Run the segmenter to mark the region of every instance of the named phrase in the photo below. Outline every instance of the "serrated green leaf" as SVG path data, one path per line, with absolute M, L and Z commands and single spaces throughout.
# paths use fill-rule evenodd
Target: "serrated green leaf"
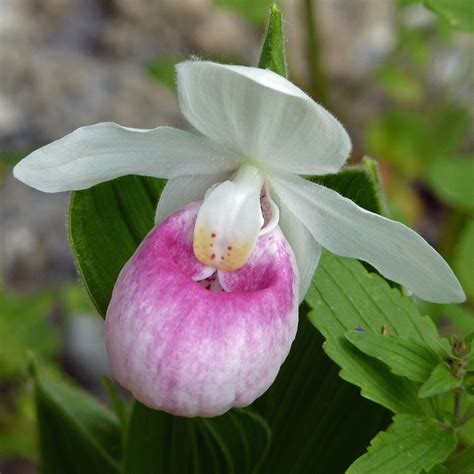
M 427 178 L 430 185 L 434 192 L 444 201 L 448 203 L 461 208 L 470 210 L 474 209 L 474 157 L 463 159 L 440 159 L 433 162 L 429 169 Z
M 474 280 L 473 276 L 474 262 L 474 218 L 468 221 L 464 230 L 463 230 L 455 253 L 453 265 L 455 271 L 466 293 L 469 297 L 474 298 Z
M 474 3 L 469 0 L 425 0 L 425 5 L 433 11 L 448 21 L 448 22 L 453 28 L 468 32 L 474 32 Z
M 287 67 L 285 51 L 285 43 L 282 19 L 281 10 L 276 4 L 272 4 L 265 39 L 263 44 L 258 67 L 265 69 L 269 69 L 284 77 L 287 77 Z
M 361 351 L 366 354 L 377 359 L 386 364 L 393 373 L 407 378 L 416 382 L 425 382 L 430 375 L 433 369 L 441 360 L 440 356 L 447 356 L 448 353 L 438 354 L 424 343 L 417 341 L 412 338 L 405 339 L 400 337 L 395 336 L 375 334 L 362 331 L 349 331 L 346 335 L 347 339 Z
M 55 380 L 50 380 L 44 377 L 40 369 L 35 368 L 35 393 L 39 431 L 41 468 L 43 473 L 54 474 L 63 474 L 67 472 L 72 474 L 95 473 L 107 474 L 119 472 L 118 461 L 121 447 L 119 425 L 117 418 L 85 392 L 63 381 Z
M 139 244 L 153 226 L 154 215 L 157 203 L 165 182 L 164 180 L 128 176 L 95 186 L 89 189 L 72 193 L 69 214 L 69 234 L 71 246 L 84 284 L 99 313 L 105 318 L 107 308 L 115 282 L 122 267 L 133 254 Z
M 124 459 L 124 474 L 139 474 L 156 472 L 171 473 L 233 473 L 237 474 L 254 472 L 264 459 L 269 447 L 271 437 L 270 430 L 262 417 L 247 409 L 234 409 L 221 416 L 213 418 L 180 418 L 150 409 L 136 401 L 127 429 Z
M 310 320 L 326 339 L 324 346 L 325 351 L 342 369 L 340 374 L 342 378 L 360 387 L 364 396 L 398 413 L 426 414 L 432 416 L 436 414 L 437 407 L 428 400 L 419 400 L 416 395 L 419 385 L 406 379 L 391 373 L 388 368 L 378 361 L 363 354 L 345 339 L 346 332 L 360 327 L 373 333 L 379 333 L 385 325 L 389 334 L 406 339 L 411 337 L 437 351 L 444 352 L 449 351 L 449 343 L 440 337 L 435 326 L 429 317 L 421 317 L 413 301 L 409 298 L 402 295 L 398 289 L 393 289 L 379 276 L 367 272 L 360 263 L 354 260 L 338 257 L 324 252 L 312 285 L 305 299 L 313 309 L 309 316 Z
M 419 390 L 418 394 L 420 398 L 425 398 L 444 393 L 449 391 L 461 385 L 462 379 L 454 376 L 444 362 L 441 362 L 434 367 L 429 377 Z
M 348 470 L 346 474 L 391 474 L 395 473 L 416 474 L 423 470 L 429 470 L 439 463 L 443 462 L 455 448 L 457 444 L 457 440 L 455 432 L 452 428 L 444 426 L 437 420 L 429 418 L 410 415 L 395 415 L 392 424 L 386 432 L 379 433 L 372 441 L 367 453 L 356 461 Z

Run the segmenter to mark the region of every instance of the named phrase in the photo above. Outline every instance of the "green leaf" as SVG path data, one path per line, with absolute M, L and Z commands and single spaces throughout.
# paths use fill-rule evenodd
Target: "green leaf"
M 82 280 L 99 313 L 105 318 L 107 308 L 115 282 L 121 269 L 153 226 L 154 215 L 157 203 L 165 182 L 164 180 L 128 176 L 95 186 L 90 189 L 72 193 L 69 214 L 69 235 L 72 248 Z
M 362 353 L 346 340 L 345 335 L 348 331 L 360 328 L 378 334 L 386 325 L 388 334 L 406 339 L 411 338 L 442 353 L 449 351 L 448 341 L 439 337 L 437 329 L 429 317 L 421 317 L 413 301 L 409 298 L 402 295 L 398 289 L 393 289 L 378 275 L 368 273 L 360 263 L 354 260 L 338 257 L 324 252 L 306 300 L 313 309 L 309 316 L 310 320 L 326 339 L 324 346 L 325 351 L 342 369 L 340 374 L 343 379 L 360 387 L 364 396 L 398 413 L 426 414 L 432 416 L 436 414 L 437 407 L 428 400 L 419 400 L 416 395 L 419 385 L 406 379 L 391 373 L 388 368 L 376 360 Z
M 364 453 L 369 442 L 380 429 L 384 429 L 389 421 L 388 412 L 381 407 L 361 397 L 356 388 L 345 382 L 338 375 L 339 369 L 326 355 L 322 348 L 324 340 L 319 332 L 315 330 L 307 317 L 309 308 L 303 304 L 300 308 L 300 321 L 297 335 L 287 359 L 284 363 L 276 380 L 267 392 L 255 404 L 269 423 L 272 433 L 272 443 L 270 452 L 261 472 L 274 474 L 343 473 L 356 458 Z
M 466 293 L 470 298 L 474 298 L 474 280 L 473 276 L 474 260 L 474 218 L 471 218 L 468 222 L 460 237 L 459 243 L 456 249 L 453 265 L 455 271 Z
M 418 393 L 420 398 L 425 398 L 444 393 L 449 391 L 461 385 L 462 379 L 454 376 L 444 362 L 440 362 L 432 371 L 429 377 L 421 387 Z
M 455 432 L 452 428 L 444 426 L 437 420 L 424 417 L 419 417 L 411 415 L 395 415 L 392 424 L 386 432 L 379 433 L 372 441 L 367 453 L 356 461 L 348 470 L 346 474 L 391 474 L 395 473 L 416 474 L 423 470 L 429 470 L 439 463 L 445 460 L 456 447 L 457 441 Z
M 260 57 L 258 68 L 269 69 L 284 77 L 287 77 L 287 66 L 285 52 L 285 44 L 282 19 L 281 11 L 276 4 L 272 4 L 270 14 L 267 30 Z
M 117 460 L 120 454 L 120 434 L 118 420 L 113 414 L 83 391 L 63 381 L 46 379 L 38 368 L 34 367 L 33 371 L 35 376 L 35 394 L 39 429 L 40 449 L 40 455 L 42 471 L 49 474 L 78 473 L 97 473 L 106 474 L 119 472 Z
M 440 361 L 440 355 L 425 344 L 410 338 L 406 339 L 395 336 L 375 334 L 359 331 L 349 331 L 346 335 L 347 339 L 358 348 L 362 352 L 381 361 L 387 365 L 394 374 L 402 376 L 417 382 L 425 382 L 430 375 L 433 369 Z
M 448 21 L 448 22 L 453 28 L 468 32 L 474 32 L 474 3 L 469 0 L 425 0 L 425 5 L 439 15 Z
M 446 464 L 450 473 L 457 474 L 472 474 L 474 471 L 474 445 L 466 447 L 458 454 L 457 454 L 447 461 Z
M 247 409 L 234 409 L 221 416 L 213 418 L 180 418 L 150 409 L 136 401 L 130 420 L 126 436 L 124 459 L 124 474 L 163 473 L 181 472 L 198 473 L 249 473 L 254 471 L 263 460 L 268 450 L 271 435 L 268 426 L 260 416 Z
M 54 357 L 59 351 L 61 346 L 59 331 L 47 320 L 54 305 L 53 295 L 49 292 L 27 297 L 15 295 L 0 288 L 0 383 L 19 375 L 26 369 L 27 353 L 32 350 L 39 356 L 46 358 Z
M 469 210 L 474 209 L 474 157 L 463 159 L 439 159 L 432 163 L 428 173 L 428 181 L 434 192 L 444 201 L 452 205 Z

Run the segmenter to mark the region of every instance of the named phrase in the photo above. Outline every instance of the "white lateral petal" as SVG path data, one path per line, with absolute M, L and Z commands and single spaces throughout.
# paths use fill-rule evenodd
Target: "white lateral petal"
M 231 152 L 203 137 L 199 137 L 187 132 L 167 127 L 160 127 L 149 130 L 131 129 L 112 123 L 101 123 L 79 128 L 70 134 L 33 152 L 14 167 L 14 174 L 16 178 L 33 187 L 45 192 L 55 192 L 84 189 L 105 181 L 130 174 L 169 178 L 189 174 L 199 175 L 235 169 L 238 165 L 239 158 Z
M 231 173 L 225 171 L 224 173 L 212 174 L 200 176 L 184 176 L 170 179 L 166 184 L 161 194 L 155 216 L 155 223 L 159 224 L 172 213 L 189 203 L 203 200 L 206 192 L 212 185 L 225 181 L 229 178 Z
M 272 195 L 275 199 L 280 210 L 280 219 L 279 224 L 283 233 L 294 253 L 300 277 L 300 296 L 299 303 L 303 300 L 310 285 L 321 255 L 321 247 L 311 234 L 307 228 L 289 209 L 282 200 L 278 196 L 274 191 Z
M 269 70 L 239 66 L 228 66 L 210 62 L 189 61 L 177 65 L 178 91 L 181 111 L 194 127 L 208 137 L 252 159 L 257 159 L 277 168 L 294 173 L 319 175 L 337 172 L 348 158 L 351 148 L 350 138 L 340 123 L 328 112 L 288 80 Z
M 384 276 L 407 287 L 416 295 L 422 299 L 438 303 L 452 303 L 464 301 L 465 295 L 456 277 L 444 259 L 418 234 L 404 225 L 360 208 L 350 200 L 329 189 L 293 175 L 279 173 L 271 176 L 271 184 L 280 198 L 289 208 L 308 228 L 314 237 L 321 245 L 337 255 L 356 258 L 366 261 L 375 267 Z

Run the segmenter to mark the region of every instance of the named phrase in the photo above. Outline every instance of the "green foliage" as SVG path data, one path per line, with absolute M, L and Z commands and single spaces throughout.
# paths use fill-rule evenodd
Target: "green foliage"
M 177 55 L 175 56 L 163 56 L 157 59 L 150 62 L 147 66 L 148 71 L 151 77 L 157 80 L 170 89 L 174 91 L 176 88 L 176 77 L 175 68 L 176 64 L 184 60 L 186 57 Z
M 467 447 L 457 455 L 450 460 L 446 463 L 449 469 L 449 473 L 462 474 L 472 474 L 474 471 L 474 445 L 470 445 L 472 446 Z
M 214 3 L 218 6 L 232 10 L 258 25 L 262 25 L 267 16 L 272 0 L 214 0 Z
M 418 103 L 423 97 L 424 92 L 420 82 L 415 75 L 392 66 L 387 65 L 377 70 L 377 79 L 380 86 L 389 97 L 398 102 L 405 103 Z
M 427 176 L 428 182 L 433 190 L 439 197 L 443 201 L 463 209 L 474 210 L 474 156 L 466 159 L 439 159 L 432 163 Z
M 284 77 L 288 76 L 284 42 L 285 41 L 283 27 L 281 12 L 279 8 L 276 4 L 272 4 L 267 30 L 260 57 L 258 68 L 269 69 Z
M 266 456 L 270 442 L 270 431 L 264 420 L 258 415 L 247 409 L 234 409 L 221 416 L 209 419 L 201 418 L 185 418 L 175 417 L 162 412 L 152 410 L 137 402 L 134 406 L 125 436 L 124 466 L 123 473 L 128 474 L 138 474 L 156 472 L 169 473 L 173 472 L 200 473 L 253 473 Z
M 418 394 L 420 398 L 425 398 L 440 394 L 442 394 L 452 390 L 458 387 L 462 384 L 462 379 L 453 375 L 445 362 L 440 362 L 432 371 L 431 373 L 419 390 Z
M 457 439 L 454 429 L 445 426 L 435 419 L 410 415 L 395 415 L 392 424 L 386 432 L 382 432 L 374 438 L 367 453 L 356 461 L 348 470 L 346 474 L 392 474 L 397 472 L 405 474 L 416 474 L 424 470 L 429 470 L 439 463 L 444 461 L 455 448 L 457 443 Z
M 117 418 L 109 411 L 84 392 L 62 380 L 51 380 L 46 378 L 38 367 L 33 363 L 33 369 L 35 381 L 35 393 L 40 440 L 40 455 L 42 471 L 49 474 L 78 473 L 76 474 L 89 473 L 114 474 L 119 472 L 118 461 L 121 447 L 119 425 Z
M 451 27 L 468 32 L 474 32 L 474 3 L 470 0 L 424 0 L 425 5 L 439 15 L 448 21 Z
M 473 276 L 474 262 L 474 218 L 471 218 L 466 225 L 459 239 L 458 246 L 455 253 L 453 265 L 456 273 L 466 293 L 470 298 L 474 298 L 474 280 Z
M 367 137 L 368 146 L 371 153 L 392 164 L 409 177 L 417 177 L 425 173 L 428 165 L 439 159 L 451 158 L 455 153 L 469 127 L 470 118 L 466 110 L 458 106 L 441 105 L 432 109 L 429 114 L 421 116 L 413 111 L 402 109 L 393 109 L 373 122 L 368 128 Z
M 0 338 L 1 342 L 0 347 L 0 383 L 4 382 L 21 374 L 26 367 L 27 353 L 33 351 L 42 357 L 48 358 L 57 354 L 60 348 L 59 332 L 49 323 L 48 318 L 53 306 L 53 296 L 50 292 L 35 295 L 30 297 L 21 297 L 0 289 Z
M 425 382 L 430 375 L 433 369 L 440 360 L 440 356 L 427 345 L 412 338 L 405 339 L 400 337 L 387 335 L 373 334 L 358 330 L 350 331 L 346 334 L 347 339 L 358 349 L 364 353 L 381 361 L 387 365 L 392 373 L 405 377 L 416 382 Z

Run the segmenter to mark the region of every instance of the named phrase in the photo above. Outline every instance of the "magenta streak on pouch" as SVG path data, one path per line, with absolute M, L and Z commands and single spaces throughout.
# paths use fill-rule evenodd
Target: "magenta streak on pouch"
M 200 203 L 193 203 L 175 212 L 150 232 L 122 271 L 115 286 L 106 319 L 106 342 L 117 380 L 132 392 L 136 398 L 148 406 L 181 416 L 214 416 L 225 412 L 233 406 L 245 406 L 251 403 L 271 385 L 288 353 L 296 332 L 298 299 L 298 275 L 292 251 L 279 228 L 260 238 L 247 264 L 235 272 L 218 272 L 218 280 L 225 291 L 209 291 L 197 281 L 210 277 L 215 270 L 202 264 L 194 257 L 192 247 L 193 229 Z

